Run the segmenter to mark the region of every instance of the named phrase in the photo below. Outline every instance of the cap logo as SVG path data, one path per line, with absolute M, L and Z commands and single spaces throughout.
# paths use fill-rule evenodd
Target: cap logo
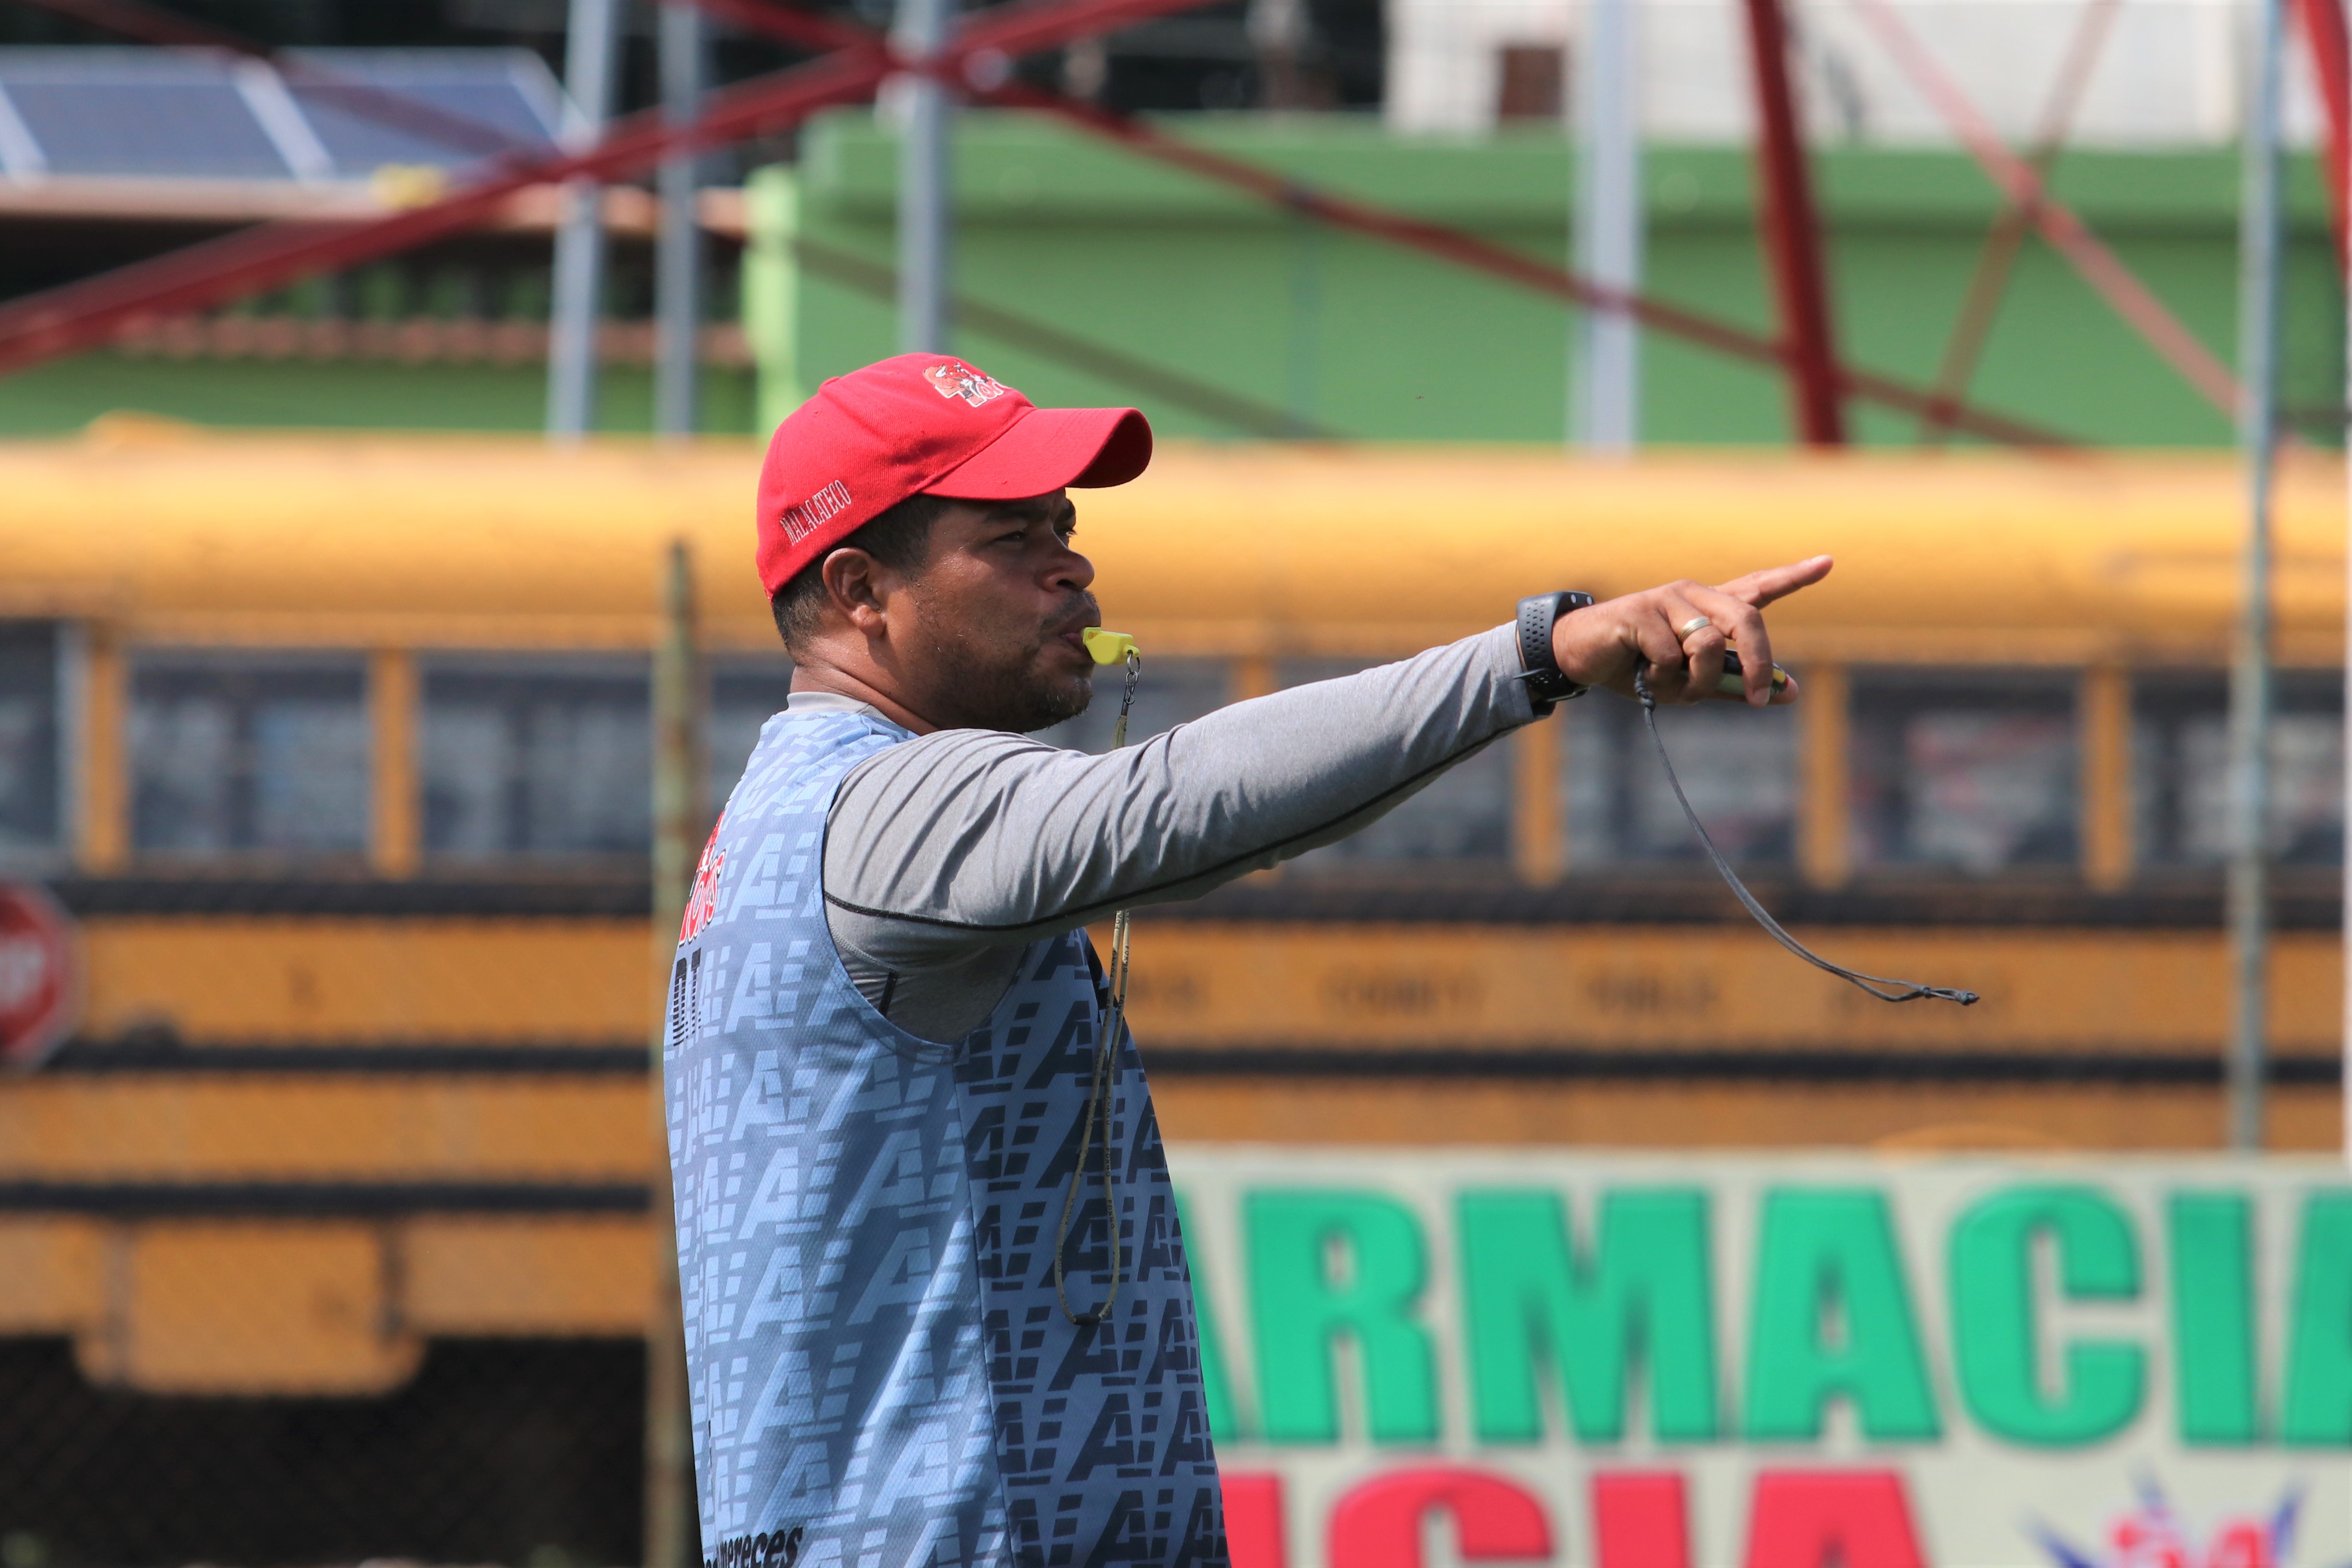
M 780 523 L 792 542 L 798 543 L 824 522 L 850 507 L 853 498 L 845 486 L 837 479 L 818 491 L 804 503 L 787 508 L 781 515 Z
M 951 360 L 928 368 L 923 374 L 943 398 L 961 397 L 972 406 L 978 407 L 1003 395 L 1009 389 L 959 360 Z

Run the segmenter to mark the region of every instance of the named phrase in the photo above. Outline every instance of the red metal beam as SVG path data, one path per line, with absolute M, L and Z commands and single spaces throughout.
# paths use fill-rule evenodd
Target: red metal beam
M 1967 394 L 1995 322 L 2011 273 L 2034 223 L 2030 208 L 2006 201 L 1983 242 L 1938 369 L 1935 387 L 1939 400 L 1954 403 Z M 2063 146 L 2117 10 L 2120 0 L 2086 0 L 2044 109 L 2027 163 L 2033 172 L 2046 181 Z M 1940 415 L 1922 422 L 1918 437 L 1924 444 L 1938 444 L 1946 432 Z
M 1790 64 L 1790 38 L 1780 0 L 1745 0 L 1759 119 L 1759 164 L 1761 182 L 1761 227 L 1772 274 L 1800 439 L 1810 447 L 1841 447 L 1846 440 L 1839 371 L 1816 209 L 1812 195 Z
M 436 201 L 377 219 L 329 222 L 290 220 L 250 228 L 0 305 L 0 374 L 96 346 L 152 318 L 210 309 L 321 272 L 342 269 L 471 229 L 493 218 L 512 195 L 530 185 L 583 176 L 611 179 L 653 164 L 673 148 L 713 145 L 791 124 L 820 107 L 856 100 L 870 91 L 884 71 L 872 64 L 829 57 L 719 94 L 705 116 L 689 127 L 674 128 L 658 112 L 632 116 L 587 153 L 541 159 L 501 158 L 491 173 Z
M 709 148 L 783 129 L 819 109 L 864 98 L 896 67 L 884 47 L 845 50 L 712 94 L 703 116 L 681 127 L 656 109 L 620 121 L 586 153 L 541 158 L 501 157 L 476 180 L 442 198 L 383 218 L 333 223 L 297 220 L 258 226 L 0 305 L 0 374 L 100 344 L 155 317 L 214 308 L 317 273 L 344 268 L 470 229 L 494 217 L 509 198 L 528 186 L 581 177 L 609 180 L 641 172 L 675 153 Z M 1024 0 L 974 18 L 939 63 L 941 69 L 994 75 L 1004 58 L 1200 5 L 1207 0 Z
M 2348 38 L 2344 0 L 2296 0 L 2296 8 L 2313 58 L 2326 122 L 2326 163 L 2340 276 L 2352 267 L 2352 38 Z
M 1308 188 L 1283 174 L 1176 139 L 1141 120 L 1080 100 L 1010 81 L 992 88 L 965 85 L 976 100 L 1056 116 L 1150 158 L 1341 229 L 1397 245 L 1552 296 L 1578 308 L 1625 311 L 1647 327 L 1736 359 L 1781 369 L 1792 357 L 1785 343 L 1699 312 L 1599 285 L 1564 269 L 1469 234 Z M 1954 403 L 1935 394 L 1871 373 L 1838 368 L 1836 384 L 1846 393 L 1920 416 L 1933 416 L 1949 427 L 2003 444 L 2042 448 L 2063 448 L 2074 443 L 2046 428 Z M 809 27 L 829 28 L 828 37 L 839 41 L 845 25 L 813 16 L 774 0 L 667 0 L 697 6 L 750 29 L 791 40 L 805 39 Z
M 1944 117 L 1969 153 L 2012 204 L 2025 210 L 2040 235 L 2148 346 L 2226 418 L 2235 418 L 2242 396 L 2235 376 L 2159 298 L 2137 278 L 2065 203 L 2050 192 L 2042 172 L 2014 153 L 1887 0 L 1855 0 L 1856 9 L 1897 65 Z

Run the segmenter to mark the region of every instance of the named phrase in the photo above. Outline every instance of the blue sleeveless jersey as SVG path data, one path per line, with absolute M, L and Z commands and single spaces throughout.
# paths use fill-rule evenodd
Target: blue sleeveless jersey
M 1131 1043 L 1114 1062 L 1111 1148 L 1125 1275 L 1111 1322 L 1079 1328 L 1055 1304 L 1053 1241 L 1081 1134 L 1099 1015 L 1098 966 L 1082 931 L 1033 944 L 989 1020 L 951 1047 L 920 1041 L 890 1024 L 856 992 L 835 955 L 820 888 L 825 818 L 840 780 L 857 762 L 911 735 L 871 714 L 831 712 L 772 718 L 702 858 L 671 978 L 664 1073 L 706 1568 L 1099 1568 L 1111 1563 L 1221 1568 L 1226 1561 L 1216 1466 L 1206 1420 L 1188 1267 L 1149 1091 Z M 1064 1260 L 1072 1306 L 1083 1313 L 1111 1286 L 1106 1220 L 1093 1156 Z

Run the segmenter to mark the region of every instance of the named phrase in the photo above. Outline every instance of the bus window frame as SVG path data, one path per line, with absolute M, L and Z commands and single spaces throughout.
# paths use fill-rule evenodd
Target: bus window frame
M 2083 663 L 2025 664 L 1989 660 L 1884 662 L 1849 666 L 1845 693 L 1846 834 L 1853 876 L 1877 883 L 1909 881 L 1928 884 L 1959 881 L 1973 883 L 2034 882 L 2082 879 L 2088 836 L 2084 796 L 2087 763 Z M 1976 870 L 1959 863 L 1911 858 L 1884 850 L 1875 858 L 1864 855 L 1860 842 L 1864 820 L 1858 805 L 1864 731 L 1855 716 L 1858 694 L 1881 686 L 1921 695 L 1943 689 L 1963 696 L 1960 711 L 1974 705 L 1966 697 L 2005 690 L 2047 700 L 2053 708 L 2063 698 L 2074 773 L 2065 792 L 2073 851 L 2063 858 L 2035 861 L 2013 859 L 1988 869 Z
M 653 649 L 649 647 L 588 646 L 505 647 L 469 644 L 417 649 L 417 732 L 411 786 L 417 796 L 420 861 L 439 874 L 500 878 L 601 871 L 634 874 L 651 864 L 650 752 L 653 731 Z M 643 682 L 648 752 L 646 839 L 645 850 L 500 849 L 479 855 L 434 849 L 430 839 L 428 757 L 433 681 L 438 676 L 471 671 L 502 681 L 516 681 L 536 672 L 557 678 L 586 678 Z
M 47 840 L 0 851 L 0 875 L 42 876 L 72 864 L 76 790 L 73 764 L 75 741 L 73 651 L 68 634 L 69 621 L 62 616 L 27 614 L 5 616 L 8 626 L 30 633 L 22 639 L 26 647 L 47 641 L 48 653 L 49 726 L 48 784 L 52 795 Z
M 405 879 L 418 875 L 424 862 L 424 817 L 422 751 L 423 705 L 423 668 L 415 649 L 381 647 L 368 653 L 363 691 L 370 737 L 370 791 L 367 853 L 370 871 L 387 879 Z
M 2304 704 L 2313 696 L 2334 702 L 2347 765 L 2352 767 L 2352 705 L 2346 700 L 2344 667 L 2281 658 L 2273 664 L 2273 716 L 2308 713 Z M 2226 665 L 2182 662 L 2147 663 L 2130 669 L 2126 683 L 2126 746 L 2137 748 L 2144 695 L 2170 684 L 2191 687 L 2201 699 L 2219 694 L 2218 710 L 2226 727 L 2231 674 Z M 2142 822 L 2135 786 L 2137 773 L 2126 773 L 2119 806 L 2135 837 L 2137 852 L 2135 878 L 2167 881 L 2215 879 L 2222 876 L 2226 861 L 2181 859 L 2160 846 L 2138 842 L 2153 826 Z M 2341 875 L 2338 859 L 2289 860 L 2274 847 L 2268 858 L 2272 876 L 2288 882 L 2336 884 Z M 2338 831 L 2352 842 L 2352 823 L 2338 816 Z M 2274 771 L 2273 806 L 2276 810 L 2278 781 Z M 2135 769 L 2138 761 L 2136 749 L 2130 754 Z M 2336 792 L 2340 815 L 2343 795 Z
M 114 706 L 106 742 L 115 798 L 105 803 L 110 830 L 121 834 L 109 870 L 133 866 L 167 874 L 264 873 L 274 877 L 348 876 L 353 868 L 373 869 L 372 852 L 376 735 L 373 725 L 371 663 L 367 650 L 342 645 L 212 641 L 177 638 L 110 640 L 109 699 Z M 179 658 L 198 668 L 209 662 L 262 669 L 278 663 L 296 672 L 321 673 L 337 665 L 357 677 L 362 729 L 369 753 L 363 763 L 360 842 L 351 850 L 289 851 L 256 846 L 196 852 L 143 848 L 137 842 L 137 776 L 131 742 L 131 720 L 137 699 L 137 664 L 142 658 Z
M 119 872 L 128 864 L 131 851 L 128 741 L 129 694 L 129 655 L 119 628 L 102 623 L 81 623 L 77 696 L 79 741 L 76 750 L 74 865 L 86 874 L 105 875 Z

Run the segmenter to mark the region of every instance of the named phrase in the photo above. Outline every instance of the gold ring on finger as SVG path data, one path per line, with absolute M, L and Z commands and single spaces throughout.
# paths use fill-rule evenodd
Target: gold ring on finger
M 1711 627 L 1712 624 L 1711 619 L 1705 616 L 1698 616 L 1676 627 L 1678 637 L 1685 640 L 1697 632 Z

